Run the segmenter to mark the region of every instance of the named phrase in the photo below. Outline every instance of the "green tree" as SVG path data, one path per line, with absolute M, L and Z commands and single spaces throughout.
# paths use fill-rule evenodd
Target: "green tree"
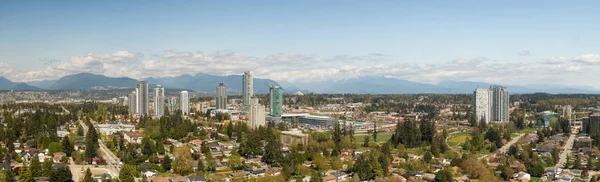
M 74 144 L 70 142 L 70 140 L 68 136 L 65 136 L 62 140 L 62 145 L 63 149 L 62 150 L 68 155 L 66 156 L 71 156 L 71 155 L 74 150 Z
M 283 158 L 283 154 L 281 148 L 282 148 L 282 144 L 280 142 L 275 136 L 270 136 L 267 140 L 266 144 L 264 148 L 264 154 L 262 158 L 261 159 L 262 161 L 268 164 L 272 164 L 277 162 L 281 162 Z
M 211 155 L 213 154 L 207 154 L 209 155 L 205 155 L 206 164 L 205 168 L 206 166 L 206 171 L 209 172 L 215 172 L 216 170 L 216 159 Z
M 91 172 L 89 168 L 87 168 L 87 169 L 84 176 L 83 182 L 95 182 L 95 179 L 93 177 Z
M 125 164 L 121 169 L 119 173 L 119 178 L 121 182 L 135 182 L 135 178 L 137 175 L 137 171 L 136 171 L 134 166 L 133 165 Z
M 25 163 L 23 163 L 23 164 L 19 171 L 19 182 L 33 182 L 35 181 L 33 176 L 31 172 Z
M 573 167 L 575 169 L 581 169 L 582 165 L 581 163 L 581 159 L 579 155 L 576 155 L 575 161 Z
M 431 162 L 432 158 L 432 153 L 428 151 L 426 152 L 425 153 L 423 157 L 423 160 L 428 163 Z
M 365 136 L 362 147 L 369 147 L 369 146 L 370 140 L 369 142 L 370 138 L 369 136 Z
M 450 171 L 446 170 L 442 170 L 436 173 L 434 181 L 437 182 L 453 182 L 452 173 Z
M 173 162 L 173 168 L 172 168 L 174 173 L 179 174 L 183 176 L 192 171 L 192 166 L 191 161 L 193 161 L 190 151 L 190 149 L 186 146 L 182 146 L 184 147 L 177 147 L 174 152 L 175 159 Z
M 89 127 L 86 137 L 85 141 L 86 143 L 85 157 L 92 158 L 97 156 L 96 151 L 97 150 L 99 146 L 98 139 L 99 138 L 97 133 L 94 127 Z
M 35 178 L 35 177 L 39 177 L 43 175 L 42 170 L 42 165 L 37 155 L 35 155 L 31 160 L 29 168 L 30 168 L 31 175 Z
M 317 171 L 315 173 L 314 171 L 312 175 L 311 176 L 310 181 L 313 182 L 323 182 L 323 176 L 321 172 Z
M 198 159 L 197 167 L 197 171 L 200 172 L 205 172 L 205 165 L 203 160 L 202 159 Z
M 354 169 L 356 173 L 359 177 L 361 181 L 367 181 L 373 178 L 374 176 L 370 162 L 362 155 L 360 155 L 357 160 L 356 165 Z
M 70 167 L 62 167 L 64 168 L 59 168 L 54 170 L 51 177 L 50 176 L 50 181 L 72 181 L 72 174 L 69 168 Z
M 228 167 L 233 170 L 238 170 L 242 168 L 243 167 L 241 158 L 238 154 L 234 154 L 230 156 L 228 162 Z
M 171 170 L 171 166 L 172 160 L 168 155 L 165 155 L 162 165 L 161 165 L 164 170 L 169 171 Z
M 17 181 L 15 179 L 15 174 L 10 170 L 3 170 L 4 177 L 4 181 L 7 182 L 13 182 Z
M 53 142 L 49 144 L 48 151 L 49 155 L 53 155 L 54 153 L 63 151 L 63 148 L 62 143 L 57 142 Z
M 43 164 L 42 167 L 42 175 L 48 177 L 52 175 L 53 171 L 53 161 L 50 159 L 46 159 Z

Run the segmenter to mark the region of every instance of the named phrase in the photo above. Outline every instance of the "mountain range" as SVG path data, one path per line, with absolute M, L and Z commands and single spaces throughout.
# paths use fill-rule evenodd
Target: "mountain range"
M 477 88 L 487 88 L 494 84 L 482 82 L 460 81 L 445 81 L 435 84 L 422 83 L 392 78 L 380 77 L 367 76 L 357 78 L 329 81 L 303 82 L 298 83 L 282 82 L 277 82 L 270 79 L 254 78 L 254 91 L 258 94 L 264 94 L 269 92 L 269 86 L 272 85 L 282 86 L 286 93 L 293 93 L 299 91 L 306 93 L 343 93 L 366 94 L 395 94 L 418 93 L 436 93 L 459 94 L 471 93 Z M 139 80 L 125 77 L 116 78 L 87 73 L 81 73 L 63 77 L 57 80 L 47 80 L 23 83 L 13 82 L 0 76 L 0 90 L 81 90 L 94 89 L 98 90 L 117 89 L 134 89 Z M 146 78 L 151 88 L 155 85 L 161 85 L 168 89 L 184 89 L 207 93 L 214 93 L 219 82 L 227 84 L 227 91 L 232 94 L 241 94 L 242 86 L 242 75 L 237 75 L 219 76 L 200 73 L 194 75 L 184 75 L 172 77 Z M 556 93 L 600 93 L 599 91 L 587 88 L 557 85 L 530 85 L 526 86 L 516 85 L 505 85 L 510 93 L 533 93 L 537 92 Z

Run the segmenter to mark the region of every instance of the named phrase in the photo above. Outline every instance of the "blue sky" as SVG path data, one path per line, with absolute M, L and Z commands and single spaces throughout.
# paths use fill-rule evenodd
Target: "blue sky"
M 10 79 L 20 81 L 51 79 L 77 72 L 92 72 L 115 76 L 128 76 L 136 78 L 151 76 L 171 76 L 201 72 L 215 74 L 239 74 L 246 70 L 253 70 L 257 76 L 292 82 L 351 78 L 361 76 L 384 76 L 431 83 L 447 80 L 487 81 L 502 84 L 531 84 L 550 79 L 560 84 L 581 85 L 595 85 L 587 80 L 600 64 L 599 37 L 597 33 L 600 28 L 600 2 L 596 1 L 400 1 L 135 1 L 9 1 L 0 2 L 0 73 Z M 49 64 L 47 60 L 61 61 Z

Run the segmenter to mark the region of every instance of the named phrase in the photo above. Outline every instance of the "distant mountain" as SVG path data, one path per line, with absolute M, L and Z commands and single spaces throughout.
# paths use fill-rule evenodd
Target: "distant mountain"
M 3 77 L 0 77 L 0 90 L 11 90 L 26 91 L 39 90 L 41 89 L 36 87 L 26 84 L 27 83 L 13 82 Z
M 44 89 L 50 89 L 54 84 L 58 80 L 44 80 L 40 81 L 35 81 L 25 82 L 29 85 Z
M 171 88 L 188 89 L 201 92 L 214 93 L 216 92 L 216 86 L 220 83 L 224 83 L 227 87 L 227 92 L 234 94 L 242 94 L 242 75 L 237 75 L 219 76 L 200 73 L 193 76 L 191 75 L 183 75 L 175 77 L 171 77 L 153 78 L 151 77 L 146 79 L 150 85 L 151 84 L 161 85 L 167 88 Z M 269 86 L 272 85 L 280 86 L 278 83 L 269 79 L 255 78 L 253 79 L 254 89 L 255 94 L 265 94 L 269 92 Z
M 81 90 L 94 89 L 98 90 L 111 89 L 116 89 L 133 88 L 137 85 L 138 81 L 134 79 L 125 77 L 121 77 L 117 78 L 109 77 L 88 73 L 81 73 L 63 77 L 58 80 L 51 86 L 49 88 L 53 90 Z

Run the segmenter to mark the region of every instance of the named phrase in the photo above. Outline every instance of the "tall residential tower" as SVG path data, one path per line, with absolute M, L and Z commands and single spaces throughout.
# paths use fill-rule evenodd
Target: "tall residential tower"
M 227 107 L 227 99 L 226 90 L 226 86 L 224 83 L 220 83 L 216 88 L 216 94 L 217 92 L 216 99 L 216 109 L 226 109 Z
M 136 101 L 137 96 L 136 91 L 132 91 L 128 96 L 128 100 L 129 114 L 132 115 L 136 115 L 137 113 L 137 99 Z
M 282 91 L 281 87 L 272 85 L 270 87 L 269 99 L 270 101 L 269 105 L 270 109 L 270 115 L 273 116 L 280 117 L 282 114 L 282 102 L 283 98 L 282 95 Z
M 509 121 L 509 94 L 506 88 L 501 86 L 491 86 L 489 89 L 477 88 L 474 93 L 474 118 L 477 123 L 482 122 L 489 123 L 493 121 L 498 122 Z
M 244 72 L 243 79 L 242 98 L 242 104 L 244 109 L 246 109 L 250 104 L 250 99 L 252 99 L 253 95 L 253 81 L 252 72 L 248 71 L 246 72 Z
M 164 96 L 164 87 L 157 85 L 154 89 L 154 116 L 160 117 L 164 115 Z
M 179 99 L 180 97 L 180 108 L 182 112 L 183 115 L 188 115 L 190 110 L 189 99 L 189 95 L 188 91 L 181 91 L 180 94 Z
M 149 101 L 148 87 L 148 83 L 145 81 L 139 81 L 139 82 L 136 89 L 137 95 L 137 114 L 142 115 L 148 115 Z

